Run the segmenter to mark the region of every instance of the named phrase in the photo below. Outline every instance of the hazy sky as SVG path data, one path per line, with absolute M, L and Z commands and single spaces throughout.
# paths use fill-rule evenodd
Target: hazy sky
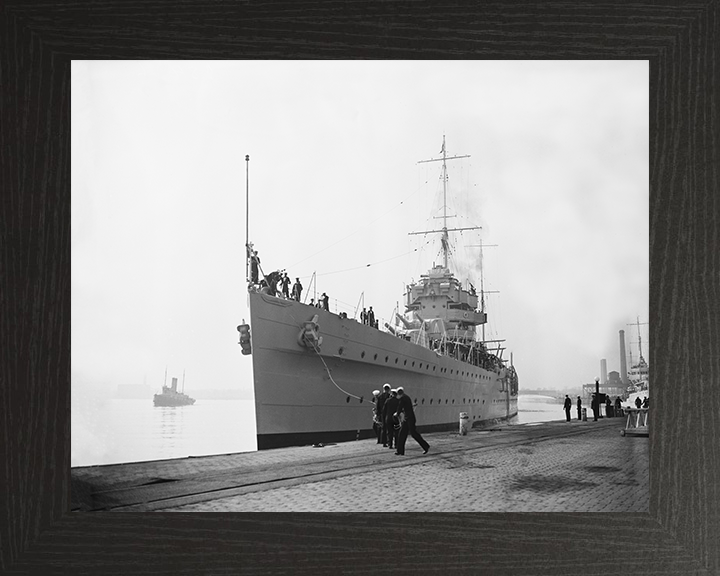
M 482 230 L 455 236 L 453 267 L 480 288 L 478 243 L 497 244 L 482 251 L 489 320 L 487 336 L 505 338 L 524 388 L 578 386 L 600 376 L 600 358 L 608 359 L 608 370 L 619 370 L 618 330 L 624 329 L 636 359 L 637 329 L 627 324 L 648 319 L 648 96 L 649 78 L 647 62 L 134 62 L 74 62 L 72 69 L 72 385 L 109 386 L 144 383 L 160 388 L 166 365 L 170 376 L 187 371 L 186 388 L 251 388 L 250 358 L 240 355 L 236 326 L 249 317 L 244 279 L 246 154 L 250 155 L 250 234 L 266 272 L 284 267 L 307 288 L 315 271 L 318 293 L 327 292 L 332 308 L 353 313 L 362 295 L 380 318 L 389 319 L 398 301 L 402 307 L 404 286 L 440 260 L 438 238 L 407 233 L 438 228 L 442 187 L 438 163 L 417 164 L 421 160 L 439 157 L 444 134 L 449 154 L 472 156 L 449 163 L 449 226 L 482 226 Z M 650 361 L 646 326 L 642 326 L 643 354 Z

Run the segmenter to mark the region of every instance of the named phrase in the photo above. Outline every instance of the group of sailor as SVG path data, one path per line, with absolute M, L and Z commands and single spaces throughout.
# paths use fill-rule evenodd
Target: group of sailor
M 430 339 L 429 344 L 429 348 L 441 355 L 446 355 L 481 368 L 498 372 L 503 368 L 503 362 L 495 355 L 488 352 L 484 345 L 475 346 L 471 347 L 466 344 L 443 339 Z
M 371 305 L 367 311 L 365 307 L 362 310 L 360 316 L 361 324 L 368 325 L 377 329 L 378 327 L 378 321 L 376 321 L 374 311 Z
M 284 269 L 275 271 L 265 275 L 260 265 L 260 258 L 257 251 L 252 249 L 252 243 L 248 247 L 248 256 L 250 260 L 250 283 L 253 289 L 273 296 L 300 301 L 303 289 L 300 279 L 296 278 L 295 282 L 290 290 L 291 281 Z M 372 305 L 369 310 L 363 309 L 360 315 L 361 322 L 377 329 L 379 324 L 375 317 Z M 329 311 L 329 297 L 324 291 L 316 303 L 313 297 L 308 305 Z M 341 313 L 340 317 L 347 318 L 347 313 Z
M 251 245 L 248 245 L 248 255 L 250 259 L 250 281 L 252 285 L 258 287 L 261 292 L 274 296 L 281 296 L 287 299 L 293 299 L 300 302 L 303 287 L 298 277 L 290 290 L 291 281 L 285 270 L 280 270 L 274 271 L 267 275 L 260 279 L 260 275 L 262 271 L 260 264 L 260 259 L 256 250 L 252 250 Z
M 324 310 L 329 311 L 329 298 L 326 293 L 323 293 L 316 303 L 314 299 L 315 298 L 311 298 L 309 305 L 315 307 L 320 308 Z
M 422 437 L 416 428 L 416 418 L 413 407 L 418 404 L 412 402 L 411 398 L 405 394 L 403 388 L 392 389 L 389 383 L 384 383 L 382 393 L 378 390 L 373 390 L 373 429 L 377 436 L 377 443 L 392 449 L 395 444 L 395 455 L 404 455 L 406 441 L 409 434 L 421 447 L 425 455 L 431 447 Z

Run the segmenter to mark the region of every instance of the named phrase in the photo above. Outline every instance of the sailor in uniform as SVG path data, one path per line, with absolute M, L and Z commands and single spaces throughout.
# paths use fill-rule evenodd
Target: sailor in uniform
M 427 453 L 430 446 L 422 437 L 416 429 L 416 421 L 411 398 L 405 394 L 403 387 L 398 387 L 397 392 L 399 403 L 396 413 L 402 422 L 400 431 L 398 435 L 396 451 L 395 455 L 404 455 L 405 451 L 405 445 L 408 435 L 415 439 L 423 449 L 423 454 Z

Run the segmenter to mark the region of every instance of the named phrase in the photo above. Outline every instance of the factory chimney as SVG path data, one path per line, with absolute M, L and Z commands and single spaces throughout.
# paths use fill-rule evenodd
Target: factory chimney
M 620 374 L 623 384 L 627 386 L 629 383 L 627 372 L 627 366 L 625 344 L 624 330 L 619 330 L 620 352 Z
M 602 386 L 607 384 L 607 360 L 605 359 L 601 359 L 601 382 Z

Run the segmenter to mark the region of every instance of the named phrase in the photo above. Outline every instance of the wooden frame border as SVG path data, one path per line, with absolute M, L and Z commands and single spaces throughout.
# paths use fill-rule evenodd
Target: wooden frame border
M 12 574 L 141 574 L 336 573 L 589 574 L 720 574 L 719 458 L 720 358 L 720 251 L 718 247 L 718 1 L 693 2 L 479 3 L 434 4 L 423 0 L 390 2 L 267 3 L 224 0 L 150 0 L 138 4 L 104 0 L 85 4 L 38 4 L 12 0 L 0 6 L 0 240 L 0 331 L 3 353 L 0 362 L 0 512 L 0 570 Z M 650 513 L 646 515 L 590 514 L 69 514 L 70 408 L 70 63 L 72 59 L 201 58 L 387 58 L 646 59 L 651 66 L 650 302 L 654 424 L 651 438 Z

